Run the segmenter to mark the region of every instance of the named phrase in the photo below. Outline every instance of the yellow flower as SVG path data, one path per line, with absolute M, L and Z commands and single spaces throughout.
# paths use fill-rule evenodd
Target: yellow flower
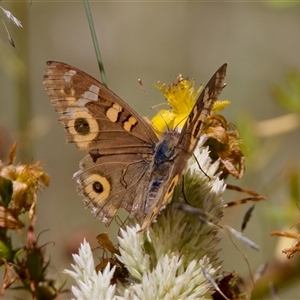
M 170 107 L 170 110 L 163 109 L 152 119 L 152 123 L 157 133 L 161 134 L 165 129 L 182 128 L 185 122 L 185 118 L 188 116 L 198 97 L 202 88 L 202 84 L 196 91 L 194 85 L 194 79 L 183 78 L 181 74 L 177 76 L 177 82 L 169 85 L 163 84 L 159 84 L 155 85 L 162 93 L 165 97 Z
M 184 125 L 187 117 L 190 113 L 194 105 L 200 94 L 203 85 L 200 85 L 196 91 L 194 79 L 183 78 L 181 74 L 176 77 L 177 82 L 168 85 L 159 83 L 155 85 L 162 93 L 165 97 L 167 101 L 170 108 L 169 110 L 165 109 L 159 111 L 157 115 L 153 117 L 152 124 L 157 135 L 161 135 L 164 130 L 168 129 L 173 129 L 177 128 L 181 129 Z M 217 101 L 214 106 L 213 110 L 221 110 L 231 102 L 227 100 L 222 101 Z

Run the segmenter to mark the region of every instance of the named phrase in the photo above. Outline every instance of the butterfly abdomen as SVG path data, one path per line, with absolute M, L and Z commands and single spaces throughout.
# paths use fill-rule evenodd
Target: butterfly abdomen
M 172 171 L 174 167 L 174 160 L 178 155 L 181 150 L 177 146 L 180 133 L 174 130 L 167 130 L 163 135 L 158 143 L 156 147 L 155 152 L 151 166 L 149 167 L 150 173 L 150 177 L 144 208 L 144 215 L 152 214 L 151 212 L 155 211 L 155 208 L 163 209 L 163 206 L 167 204 L 171 198 L 174 189 L 177 184 L 172 184 L 171 190 L 168 188 L 171 186 L 166 184 L 172 181 L 171 175 L 174 173 Z M 152 215 L 152 218 L 155 218 L 159 211 Z
M 149 211 L 155 202 L 155 197 L 156 199 L 159 190 L 164 180 L 165 176 L 156 175 L 150 182 L 150 184 L 147 195 L 147 199 L 145 203 L 144 214 L 146 215 Z

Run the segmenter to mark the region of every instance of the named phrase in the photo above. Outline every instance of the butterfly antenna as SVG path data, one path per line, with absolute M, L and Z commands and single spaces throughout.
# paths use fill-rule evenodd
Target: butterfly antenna
M 183 118 L 183 119 L 178 122 L 178 125 L 177 123 L 174 129 L 175 131 L 177 129 L 182 122 L 186 121 L 187 117 L 188 119 L 188 114 L 187 116 Z M 185 123 L 184 122 L 184 124 L 185 124 Z
M 138 82 L 139 84 L 146 96 L 151 105 L 150 109 L 155 109 L 157 113 L 157 115 L 158 113 L 164 122 L 168 130 L 170 130 L 170 129 L 166 121 L 163 116 L 160 112 L 157 107 L 163 105 L 165 105 L 165 103 L 155 104 L 153 102 L 149 97 L 144 87 L 142 79 L 138 79 Z M 154 126 L 153 123 L 152 126 Z

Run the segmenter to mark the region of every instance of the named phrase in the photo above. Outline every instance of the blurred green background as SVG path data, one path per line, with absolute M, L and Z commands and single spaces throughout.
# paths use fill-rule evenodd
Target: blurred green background
M 280 264 L 299 267 L 299 259 L 297 255 L 289 262 L 281 252 L 286 245 L 278 246 L 278 242 L 288 240 L 268 236 L 272 230 L 287 230 L 300 219 L 298 190 L 299 182 L 299 152 L 300 148 L 299 123 L 298 113 L 300 105 L 299 81 L 300 59 L 300 4 L 284 2 L 141 2 L 107 2 L 95 1 L 90 4 L 105 67 L 109 87 L 141 114 L 152 117 L 156 112 L 149 108 L 155 103 L 163 103 L 163 98 L 152 84 L 158 81 L 171 83 L 179 73 L 195 79 L 196 85 L 207 82 L 213 74 L 224 62 L 228 63 L 226 86 L 219 99 L 229 99 L 233 102 L 224 113 L 228 121 L 235 123 L 241 131 L 241 137 L 245 144 L 247 172 L 243 181 L 230 180 L 230 183 L 254 190 L 266 196 L 268 200 L 257 204 L 252 218 L 244 234 L 261 246 L 260 252 L 251 251 L 244 245 L 239 246 L 247 257 L 253 272 L 263 263 L 269 262 L 269 266 Z M 16 49 L 9 44 L 4 27 L 0 25 L 0 141 L 2 160 L 14 140 L 18 142 L 18 159 L 27 162 L 41 160 L 45 171 L 51 176 L 51 186 L 38 194 L 38 216 L 36 233 L 46 230 L 39 238 L 40 244 L 52 241 L 47 247 L 47 253 L 51 258 L 53 276 L 62 282 L 66 279 L 60 270 L 70 267 L 70 252 L 75 252 L 84 236 L 93 246 L 97 245 L 95 235 L 105 231 L 116 232 L 116 228 L 105 228 L 101 221 L 95 220 L 76 193 L 76 183 L 72 181 L 72 175 L 78 168 L 78 160 L 85 154 L 76 150 L 75 146 L 66 144 L 64 132 L 42 86 L 43 73 L 46 61 L 55 60 L 71 64 L 95 77 L 100 78 L 83 3 L 70 1 L 33 1 L 31 5 L 27 2 L 6 1 L 0 3 L 4 8 L 10 11 L 22 22 L 23 28 L 18 28 L 6 20 L 10 34 L 15 41 Z M 250 277 L 246 262 L 227 237 L 221 233 L 223 244 L 220 254 L 224 261 L 224 271 L 237 271 L 244 278 Z M 278 290 L 279 299 L 300 299 L 299 272 L 285 280 L 286 285 Z M 245 212 L 251 204 L 227 209 L 223 222 L 239 230 Z M 270 133 L 264 133 L 265 124 L 260 122 L 285 115 L 295 118 L 271 123 Z M 231 192 L 225 194 L 225 202 L 240 199 L 243 195 Z M 137 82 L 140 77 L 143 81 L 147 95 L 142 91 Z M 285 126 L 292 127 L 280 134 L 280 128 Z M 269 294 L 263 294 L 262 299 L 270 299 Z

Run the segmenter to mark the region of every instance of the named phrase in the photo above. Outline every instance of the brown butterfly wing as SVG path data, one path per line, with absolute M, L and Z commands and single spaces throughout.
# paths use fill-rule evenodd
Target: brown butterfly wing
M 43 82 L 47 94 L 51 100 L 53 106 L 60 115 L 59 121 L 63 124 L 67 132 L 67 141 L 75 143 L 78 149 L 82 150 L 101 149 L 101 154 L 131 153 L 134 148 L 139 148 L 142 152 L 147 153 L 151 152 L 154 145 L 158 139 L 150 126 L 128 105 L 115 94 L 94 78 L 80 70 L 67 64 L 59 62 L 48 62 L 45 73 Z
M 226 75 L 227 64 L 225 63 L 219 68 L 206 85 L 199 96 L 193 108 L 190 113 L 184 126 L 181 133 L 181 137 L 179 143 L 180 147 L 192 155 L 203 132 L 203 126 L 205 125 L 207 118 L 210 114 L 214 104 L 222 90 L 225 86 L 224 79 Z
M 97 159 L 96 166 L 89 154 L 80 161 L 80 170 L 73 175 L 78 184 L 78 194 L 84 196 L 84 201 L 96 217 L 102 219 L 105 224 L 109 225 L 119 208 L 123 208 L 128 211 L 143 218 L 143 216 L 139 215 L 145 193 L 139 193 L 139 190 L 145 188 L 147 184 L 144 179 L 149 171 L 149 163 L 138 154 L 127 153 L 122 154 L 103 156 Z
M 43 82 L 46 91 L 51 100 L 53 106 L 60 116 L 59 120 L 67 130 L 67 141 L 75 143 L 78 149 L 86 150 L 90 153 L 80 161 L 80 169 L 74 176 L 79 185 L 78 192 L 82 195 L 87 206 L 91 208 L 94 215 L 103 219 L 104 223 L 108 226 L 120 206 L 135 215 L 140 210 L 142 198 L 139 191 L 144 190 L 148 180 L 144 180 L 147 175 L 154 151 L 155 146 L 158 140 L 150 125 L 121 99 L 98 81 L 82 71 L 64 63 L 48 61 Z

